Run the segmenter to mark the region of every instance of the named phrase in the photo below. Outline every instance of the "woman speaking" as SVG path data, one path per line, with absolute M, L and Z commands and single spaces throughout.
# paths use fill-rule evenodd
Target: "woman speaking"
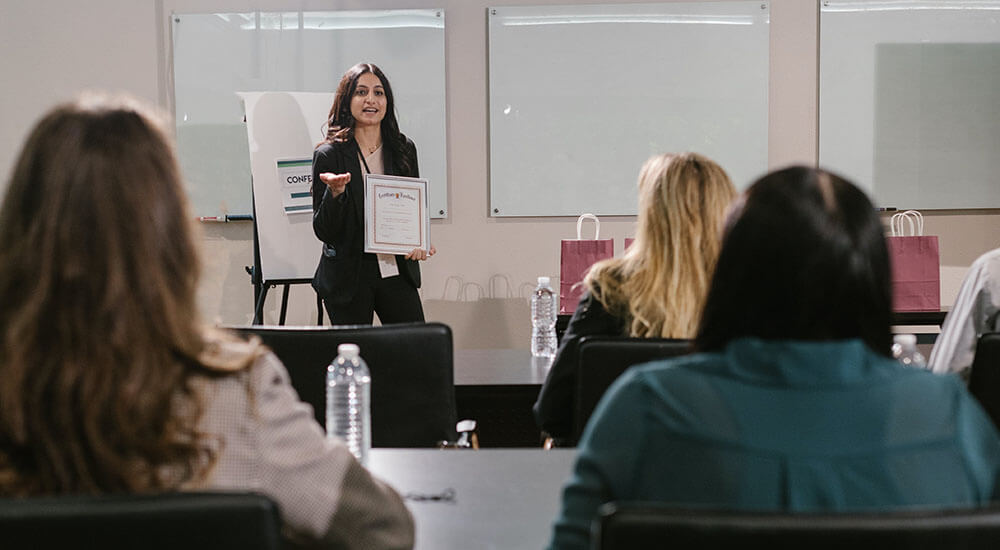
M 312 285 L 323 300 L 332 324 L 371 324 L 375 312 L 382 324 L 423 321 L 424 317 L 419 295 L 420 273 L 417 261 L 424 260 L 435 253 L 434 246 L 427 250 L 416 248 L 406 255 L 373 254 L 364 252 L 364 174 L 379 174 L 418 177 L 418 164 L 415 144 L 400 132 L 395 115 L 392 89 L 383 72 L 375 64 L 361 63 L 348 70 L 340 80 L 328 118 L 326 137 L 314 151 L 312 170 L 313 226 L 316 235 L 324 244 Z

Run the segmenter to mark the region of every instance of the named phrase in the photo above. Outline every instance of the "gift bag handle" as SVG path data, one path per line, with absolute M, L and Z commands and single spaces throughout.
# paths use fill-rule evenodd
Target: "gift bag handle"
M 453 280 L 457 282 L 456 296 L 455 301 L 458 301 L 462 298 L 464 281 L 461 277 L 456 275 L 453 275 L 446 278 L 444 285 L 442 293 L 442 300 L 448 300 L 447 296 L 449 285 Z
M 924 231 L 923 216 L 919 211 L 913 210 L 906 211 L 897 213 L 892 216 L 890 220 L 890 226 L 891 236 L 905 236 L 903 225 L 904 219 L 907 224 L 911 236 L 922 236 Z
M 592 219 L 595 224 L 595 233 L 594 240 L 599 240 L 600 222 L 597 216 L 591 213 L 585 213 L 578 217 L 577 224 L 577 240 L 582 240 L 582 227 L 584 219 Z
M 489 283 L 490 297 L 493 298 L 498 298 L 497 291 L 497 281 L 504 281 L 506 288 L 506 298 L 510 298 L 513 297 L 513 293 L 512 284 L 509 278 L 506 274 L 495 274 L 490 277 Z
M 919 211 L 915 210 L 908 210 L 906 213 L 911 216 L 915 219 L 917 228 L 916 227 L 917 235 L 922 236 L 924 235 L 924 219 L 922 215 Z
M 891 236 L 903 236 L 904 233 L 903 228 L 903 224 L 904 220 L 910 223 L 911 234 L 915 230 L 912 219 L 904 212 L 899 212 L 894 214 L 893 214 L 890 220 L 890 226 Z
M 485 291 L 483 286 L 477 283 L 473 282 L 469 282 L 462 285 L 461 297 L 463 301 L 468 301 L 468 288 L 473 287 L 477 289 L 478 296 L 477 297 L 477 301 L 482 299 L 485 295 Z

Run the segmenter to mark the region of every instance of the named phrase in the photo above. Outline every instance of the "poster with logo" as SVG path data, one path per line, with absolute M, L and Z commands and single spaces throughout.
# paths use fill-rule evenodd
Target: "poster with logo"
M 285 214 L 312 213 L 311 187 L 312 179 L 312 163 L 311 158 L 297 158 L 295 159 L 277 159 L 277 165 L 278 183 L 281 190 L 282 204 Z

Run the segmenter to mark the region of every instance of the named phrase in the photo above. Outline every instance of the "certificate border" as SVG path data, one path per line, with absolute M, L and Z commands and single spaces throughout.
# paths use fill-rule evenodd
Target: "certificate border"
M 364 222 L 365 228 L 364 251 L 371 253 L 400 254 L 404 255 L 409 253 L 415 248 L 430 249 L 429 241 L 430 225 L 427 195 L 428 183 L 426 179 L 374 174 L 366 174 L 364 184 Z M 374 242 L 375 215 L 374 208 L 373 191 L 376 185 L 417 191 L 418 195 L 419 216 L 421 220 L 419 245 L 383 243 Z

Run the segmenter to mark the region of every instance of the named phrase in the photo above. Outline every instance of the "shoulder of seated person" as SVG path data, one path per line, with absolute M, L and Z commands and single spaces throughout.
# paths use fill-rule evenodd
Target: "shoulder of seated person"
M 582 319 L 588 319 L 596 317 L 601 318 L 608 317 L 617 318 L 617 316 L 613 313 L 599 300 L 591 294 L 588 294 L 577 306 L 578 317 Z
M 207 370 L 224 373 L 242 371 L 259 362 L 265 354 L 274 355 L 263 345 L 257 337 L 249 340 L 243 340 L 239 338 L 208 335 L 204 348 L 199 358 Z
M 577 310 L 582 313 L 586 313 L 592 310 L 595 306 L 595 304 L 600 305 L 599 301 L 595 297 L 593 294 L 588 291 L 582 298 L 578 303 Z

